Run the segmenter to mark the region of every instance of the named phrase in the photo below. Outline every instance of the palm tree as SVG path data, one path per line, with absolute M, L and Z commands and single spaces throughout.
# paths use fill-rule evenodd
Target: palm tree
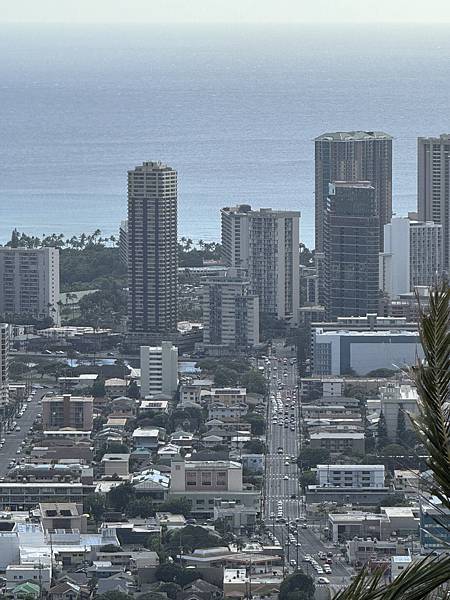
M 428 465 L 432 473 L 432 480 L 423 482 L 429 493 L 439 498 L 444 509 L 450 509 L 450 334 L 450 286 L 445 282 L 430 290 L 430 297 L 428 314 L 421 310 L 419 326 L 420 337 L 425 357 L 408 371 L 414 381 L 419 395 L 418 407 L 419 411 L 418 415 L 410 415 L 417 433 L 428 454 Z M 438 556 L 430 555 L 414 563 L 390 584 L 384 584 L 382 569 L 370 574 L 366 566 L 349 587 L 334 596 L 338 600 L 416 600 L 428 598 L 448 598 L 448 586 L 450 582 L 450 554 L 447 550 Z M 437 516 L 436 521 L 444 528 L 449 528 Z M 438 590 L 442 586 L 446 587 L 447 591 Z

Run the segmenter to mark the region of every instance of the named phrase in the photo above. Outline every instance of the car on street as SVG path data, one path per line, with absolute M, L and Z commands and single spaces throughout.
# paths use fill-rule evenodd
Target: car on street
M 317 583 L 322 584 L 329 584 L 330 582 L 328 578 L 322 576 L 317 578 Z

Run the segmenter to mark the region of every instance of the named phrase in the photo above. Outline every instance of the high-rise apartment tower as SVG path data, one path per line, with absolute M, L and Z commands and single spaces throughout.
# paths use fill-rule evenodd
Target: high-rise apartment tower
M 418 138 L 418 212 L 420 221 L 432 221 L 442 226 L 443 262 L 444 269 L 448 272 L 450 265 L 450 134 L 442 134 L 438 137 Z
M 143 341 L 147 337 L 176 332 L 177 322 L 177 174 L 174 169 L 160 162 L 145 162 L 128 173 L 128 221 L 127 240 L 129 297 L 128 308 L 128 331 Z
M 281 319 L 285 319 L 297 322 L 299 303 L 299 226 L 300 212 L 266 209 L 253 210 L 247 204 L 234 207 L 225 207 L 221 211 L 223 257 L 227 266 L 237 268 L 245 271 L 251 283 L 252 293 L 258 296 L 260 312 Z

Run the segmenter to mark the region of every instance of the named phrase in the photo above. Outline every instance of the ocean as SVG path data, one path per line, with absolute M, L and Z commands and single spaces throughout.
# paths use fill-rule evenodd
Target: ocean
M 301 239 L 310 247 L 314 240 L 314 137 L 325 131 L 361 129 L 386 131 L 394 136 L 394 211 L 400 215 L 416 209 L 416 137 L 422 135 L 436 135 L 450 130 L 450 39 L 448 26 L 395 25 L 310 26 L 302 25 L 182 26 L 130 25 L 124 26 L 3 25 L 0 29 L 0 242 L 7 241 L 13 228 L 38 235 L 60 232 L 70 235 L 101 229 L 104 234 L 116 234 L 120 220 L 126 216 L 126 171 L 145 160 L 161 160 L 177 168 L 179 175 L 179 236 L 218 241 L 220 233 L 219 208 L 242 202 L 258 207 L 301 210 Z

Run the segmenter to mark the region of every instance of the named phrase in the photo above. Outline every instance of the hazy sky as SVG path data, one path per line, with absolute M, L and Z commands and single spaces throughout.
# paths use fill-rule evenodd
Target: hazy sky
M 253 22 L 450 22 L 450 0 L 12 0 L 0 0 L 0 22 L 75 22 L 80 23 L 123 22 L 176 23 L 189 22 L 211 22 L 228 23 Z

